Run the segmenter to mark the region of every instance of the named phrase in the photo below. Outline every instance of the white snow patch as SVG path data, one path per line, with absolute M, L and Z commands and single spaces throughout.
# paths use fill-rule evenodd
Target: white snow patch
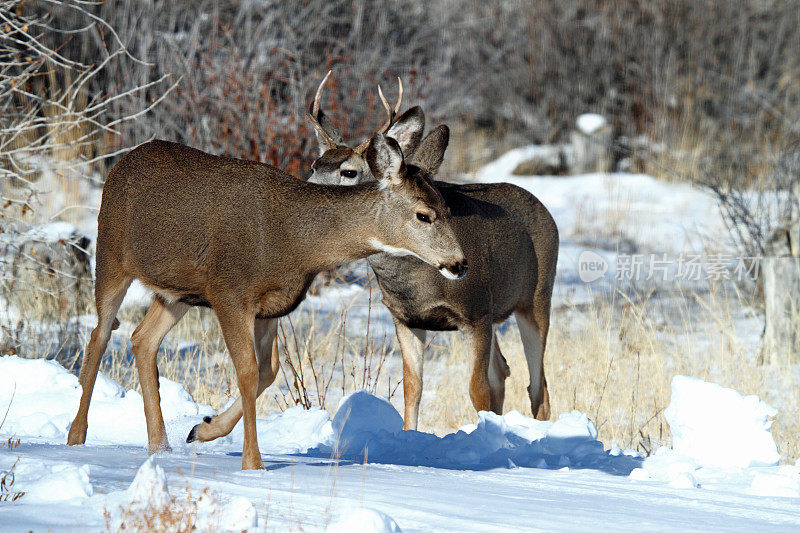
M 506 181 L 506 178 L 513 175 L 513 171 L 522 163 L 534 159 L 540 159 L 550 161 L 555 165 L 558 164 L 560 156 L 560 147 L 553 145 L 529 145 L 524 147 L 513 149 L 507 152 L 495 160 L 482 167 L 478 172 L 479 181 L 489 181 L 493 182 Z
M 255 507 L 250 500 L 243 497 L 233 497 L 228 503 L 222 506 L 220 510 L 219 523 L 223 529 L 231 531 L 241 531 L 249 529 L 257 525 L 257 513 Z
M 767 470 L 754 473 L 749 492 L 754 495 L 775 497 L 800 497 L 800 468 L 786 465 L 779 468 L 775 471 Z
M 364 449 L 366 441 L 377 435 L 395 435 L 403 430 L 403 420 L 395 408 L 387 400 L 375 397 L 366 391 L 361 390 L 342 398 L 332 422 L 332 426 L 336 440 L 337 448 L 344 450 Z
M 65 222 L 53 222 L 43 224 L 36 226 L 24 234 L 25 240 L 30 240 L 42 242 L 57 242 L 63 240 L 67 241 L 79 236 L 83 236 L 85 232 L 81 232 L 75 225 Z
M 90 470 L 88 465 L 77 466 L 69 463 L 57 463 L 49 466 L 39 461 L 19 462 L 14 470 L 15 481 L 13 490 L 24 492 L 23 503 L 47 503 L 82 500 L 93 495 L 93 489 L 90 479 Z
M 402 418 L 387 401 L 362 391 L 345 398 L 333 420 L 333 436 L 311 452 L 323 456 L 337 456 L 361 462 L 365 459 L 372 463 L 384 463 L 458 469 L 510 468 L 521 466 L 554 469 L 566 467 L 579 468 L 597 468 L 610 472 L 627 474 L 641 462 L 641 458 L 628 455 L 612 455 L 604 450 L 602 443 L 597 440 L 597 429 L 586 415 L 577 411 L 562 414 L 556 422 L 540 421 L 526 417 L 515 411 L 501 416 L 491 412 L 480 412 L 478 424 L 470 432 L 460 431 L 441 437 L 416 431 L 402 431 Z
M 39 437 L 63 442 L 78 406 L 82 390 L 77 378 L 56 362 L 42 359 L 25 359 L 15 356 L 0 357 L 0 407 L 9 406 L 9 411 L 0 433 L 20 437 Z M 135 391 L 126 391 L 117 383 L 101 373 L 98 373 L 89 412 L 87 443 L 105 443 L 146 445 L 146 428 L 141 395 Z M 164 378 L 159 379 L 162 410 L 168 431 L 180 432 L 171 439 L 181 441 L 200 417 L 215 414 L 212 408 L 194 402 L 182 385 Z
M 127 497 L 131 505 L 161 507 L 167 505 L 170 500 L 166 475 L 162 467 L 155 462 L 155 458 L 151 456 L 141 466 L 126 492 Z
M 249 530 L 257 525 L 257 513 L 253 504 L 247 499 L 243 497 L 234 497 L 226 503 L 221 503 L 217 494 L 211 491 L 204 491 L 195 502 L 198 528 L 202 531 L 245 531 Z M 191 503 L 187 502 L 183 505 L 191 511 Z
M 770 430 L 772 419 L 778 412 L 754 395 L 744 396 L 734 390 L 687 376 L 674 376 L 672 383 L 671 403 L 664 413 L 673 437 L 673 450 L 705 466 L 728 467 L 743 467 L 776 465 L 780 457 Z
M 152 291 L 141 283 L 139 280 L 134 280 L 129 287 L 121 304 L 120 309 L 137 308 L 148 308 L 152 303 L 154 295 Z
M 579 116 L 576 120 L 576 126 L 580 132 L 586 135 L 591 135 L 607 125 L 607 120 L 601 115 L 594 113 L 587 113 Z
M 378 510 L 367 508 L 355 508 L 343 512 L 332 522 L 326 530 L 331 533 L 350 533 L 354 532 L 365 533 L 398 533 L 401 531 L 398 525 L 392 518 Z

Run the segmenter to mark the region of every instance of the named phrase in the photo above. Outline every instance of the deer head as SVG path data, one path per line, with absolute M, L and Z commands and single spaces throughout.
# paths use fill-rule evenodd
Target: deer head
M 431 181 L 427 170 L 415 165 L 406 165 L 400 145 L 396 140 L 377 132 L 366 147 L 363 157 L 373 180 L 377 180 L 385 195 L 378 223 L 386 226 L 382 229 L 383 240 L 373 239 L 371 243 L 376 249 L 394 255 L 412 255 L 437 268 L 442 275 L 450 279 L 460 279 L 465 275 L 467 267 L 465 258 L 449 222 L 450 215 L 442 197 Z M 429 151 L 438 150 L 440 160 L 447 145 L 446 137 L 439 137 L 440 142 L 434 147 L 432 143 Z
M 313 183 L 343 185 L 352 185 L 366 181 L 375 181 L 364 155 L 370 140 L 355 147 L 346 146 L 337 128 L 328 118 L 320 106 L 321 93 L 331 72 L 329 71 L 319 86 L 307 117 L 315 131 L 321 154 L 312 165 L 312 176 L 307 180 Z M 424 129 L 424 113 L 418 105 L 397 117 L 402 101 L 403 90 L 402 83 L 398 77 L 398 99 L 395 107 L 391 109 L 379 85 L 378 92 L 387 114 L 386 120 L 377 131 L 396 140 L 403 154 L 408 157 L 417 149 Z

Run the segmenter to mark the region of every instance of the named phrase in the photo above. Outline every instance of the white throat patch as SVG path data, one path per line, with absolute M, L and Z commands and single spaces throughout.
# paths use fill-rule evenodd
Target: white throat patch
M 369 241 L 372 246 L 381 251 L 389 254 L 395 256 L 403 256 L 410 255 L 415 257 L 427 263 L 426 261 L 415 253 L 409 250 L 402 248 L 396 247 L 383 243 L 376 238 L 373 238 Z

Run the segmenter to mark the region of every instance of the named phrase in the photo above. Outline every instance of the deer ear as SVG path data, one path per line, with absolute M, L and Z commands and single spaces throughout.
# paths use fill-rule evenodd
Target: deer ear
M 420 106 L 415 106 L 404 113 L 398 118 L 393 123 L 386 133 L 386 135 L 397 140 L 403 154 L 407 157 L 416 150 L 422 138 L 425 122 L 424 112 Z
M 399 185 L 402 181 L 405 170 L 405 165 L 402 152 L 397 141 L 380 133 L 376 133 L 372 138 L 365 152 L 365 157 L 372 173 L 378 181 L 381 187 L 385 187 L 391 185 Z
M 435 175 L 438 171 L 444 157 L 445 152 L 449 142 L 449 128 L 445 125 L 440 125 L 432 131 L 422 140 L 410 161 L 412 164 L 426 171 L 431 175 Z
M 343 143 L 341 136 L 338 130 L 322 111 L 323 110 L 319 110 L 316 118 L 310 113 L 306 113 L 306 118 L 314 129 L 321 154 L 330 149 L 335 148 Z

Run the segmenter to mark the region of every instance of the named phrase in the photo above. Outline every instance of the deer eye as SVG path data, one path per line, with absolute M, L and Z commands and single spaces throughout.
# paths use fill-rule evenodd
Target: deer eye
M 342 170 L 340 173 L 343 177 L 351 179 L 356 177 L 357 175 L 357 171 L 355 170 Z
M 423 213 L 419 212 L 416 215 L 417 219 L 422 222 L 430 224 L 431 220 L 429 216 Z

